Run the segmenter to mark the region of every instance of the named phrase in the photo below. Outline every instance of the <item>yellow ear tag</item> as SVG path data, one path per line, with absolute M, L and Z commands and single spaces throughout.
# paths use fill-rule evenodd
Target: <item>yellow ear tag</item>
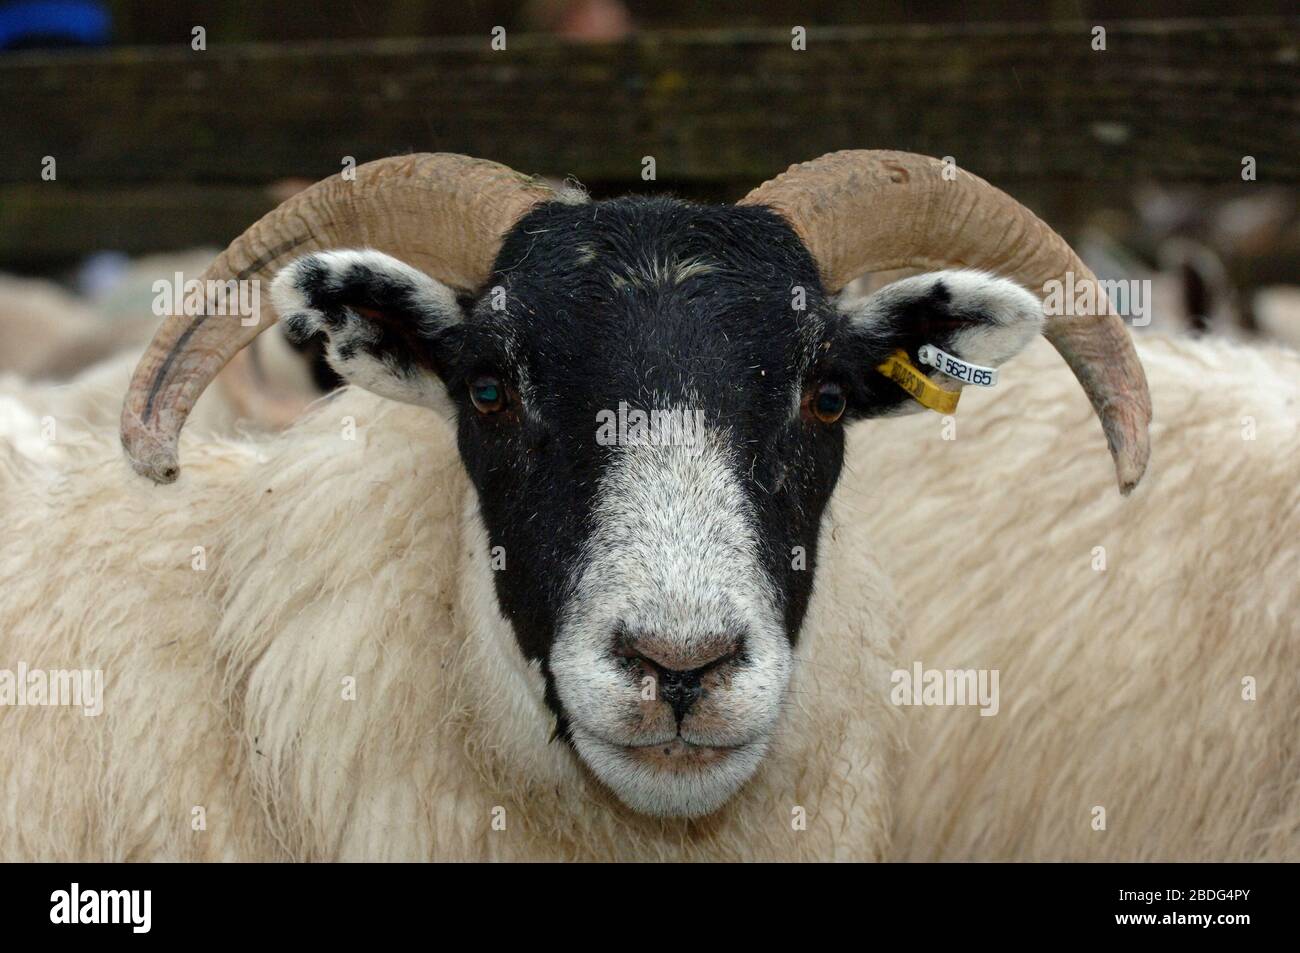
M 956 410 L 960 396 L 960 391 L 949 391 L 940 387 L 923 374 L 909 359 L 905 351 L 899 349 L 875 369 L 895 382 L 926 408 L 942 414 L 952 414 Z

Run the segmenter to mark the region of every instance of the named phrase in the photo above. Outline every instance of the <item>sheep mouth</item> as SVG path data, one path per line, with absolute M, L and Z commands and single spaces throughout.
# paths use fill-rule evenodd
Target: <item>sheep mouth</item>
M 582 761 L 627 806 L 639 813 L 653 816 L 687 818 L 703 816 L 718 810 L 745 784 L 758 768 L 768 748 L 767 738 L 731 745 L 696 744 L 680 736 L 650 744 L 631 745 L 604 740 L 575 726 L 573 741 Z
M 621 746 L 627 755 L 648 767 L 669 771 L 676 771 L 706 768 L 716 765 L 748 747 L 748 745 L 708 745 L 692 743 L 679 735 L 669 741 L 640 745 L 629 745 Z

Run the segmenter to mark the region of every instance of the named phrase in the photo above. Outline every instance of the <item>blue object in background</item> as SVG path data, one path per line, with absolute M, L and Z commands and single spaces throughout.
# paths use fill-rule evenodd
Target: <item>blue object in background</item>
M 0 6 L 0 49 L 53 47 L 73 45 L 101 45 L 109 42 L 111 17 L 105 4 L 94 0 L 25 0 Z
M 82 296 L 92 298 L 107 294 L 120 285 L 130 268 L 130 256 L 118 251 L 102 251 L 93 253 L 86 257 L 77 269 L 74 282 L 76 289 Z

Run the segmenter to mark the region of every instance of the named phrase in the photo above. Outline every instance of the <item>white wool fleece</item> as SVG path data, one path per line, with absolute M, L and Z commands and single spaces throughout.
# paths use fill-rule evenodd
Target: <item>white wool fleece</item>
M 1293 737 L 1300 696 L 1296 435 L 1300 358 L 1284 350 L 1148 338 L 1138 342 L 1156 405 L 1151 472 L 1128 501 L 1117 496 L 1101 431 L 1063 361 L 1036 343 L 995 388 L 966 395 L 952 441 L 937 414 L 860 423 L 822 533 L 818 578 L 771 749 L 752 780 L 719 812 L 697 821 L 647 819 L 619 804 L 551 733 L 537 668 L 524 662 L 496 608 L 483 535 L 449 430 L 431 413 L 349 389 L 280 437 L 220 438 L 194 427 L 183 434 L 181 480 L 160 488 L 130 473 L 112 425 L 77 430 L 56 460 L 26 455 L 20 435 L 0 432 L 0 666 L 102 668 L 105 712 L 0 706 L 0 860 L 293 859 L 858 859 L 911 858 L 1300 859 L 1300 764 Z M 968 708 L 900 708 L 890 703 L 891 672 L 920 660 L 928 668 L 999 668 L 1002 699 L 994 718 Z M 907 610 L 905 632 L 879 558 L 890 570 Z M 1106 808 L 1106 831 L 1092 830 L 1095 806 Z M 1242 699 L 1244 677 L 1257 680 L 1256 701 Z M 20 430 L 41 414 L 5 417 Z

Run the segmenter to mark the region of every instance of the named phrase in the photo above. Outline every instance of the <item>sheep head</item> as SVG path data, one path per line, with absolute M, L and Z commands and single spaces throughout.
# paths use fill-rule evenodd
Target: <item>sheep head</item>
M 627 198 L 598 203 L 552 193 L 498 166 L 451 156 L 406 157 L 358 168 L 356 181 L 329 180 L 287 202 L 233 244 L 209 274 L 255 280 L 276 271 L 269 298 L 292 339 L 324 338 L 330 364 L 345 380 L 390 398 L 431 408 L 455 425 L 462 464 L 475 487 L 498 604 L 525 657 L 540 668 L 560 735 L 626 804 L 649 815 L 694 816 L 719 808 L 759 766 L 780 717 L 795 646 L 812 591 L 822 515 L 841 473 L 846 425 L 916 408 L 907 393 L 874 369 L 900 349 L 913 357 L 927 343 L 977 364 L 1000 365 L 1043 330 L 1070 361 L 1103 420 L 1124 490 L 1142 474 L 1149 414 L 1144 380 L 1124 327 L 1112 314 L 1074 326 L 1044 320 L 1038 300 L 1012 279 L 1036 284 L 1073 268 L 1091 277 L 1059 238 L 1015 202 L 978 180 L 941 181 L 934 161 L 895 153 L 838 154 L 790 171 L 734 206 L 708 208 L 668 199 Z M 135 468 L 161 483 L 176 479 L 176 439 L 189 407 L 226 360 L 270 323 L 178 316 L 166 323 L 136 372 L 123 414 L 123 440 Z M 835 293 L 858 272 L 917 263 L 966 266 L 897 282 L 859 303 L 841 302 Z

